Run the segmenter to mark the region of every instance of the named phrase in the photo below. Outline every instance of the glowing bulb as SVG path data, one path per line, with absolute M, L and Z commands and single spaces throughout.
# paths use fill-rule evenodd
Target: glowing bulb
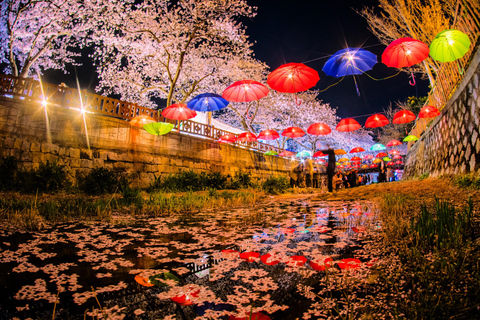
M 406 53 L 406 55 L 410 55 L 412 53 L 411 50 L 407 50 Z
M 451 45 L 452 45 L 456 42 L 455 41 L 450 39 L 449 41 L 448 39 L 448 44 Z
M 289 75 L 288 73 L 288 78 L 291 79 L 293 78 L 293 74 L 291 72 Z
M 44 99 L 42 102 L 42 105 L 43 107 L 47 107 L 47 103 Z

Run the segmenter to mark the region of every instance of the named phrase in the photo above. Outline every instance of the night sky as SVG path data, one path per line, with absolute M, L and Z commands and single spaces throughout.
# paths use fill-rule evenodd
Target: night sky
M 319 72 L 320 80 L 314 89 L 323 90 L 340 79 L 325 75 L 321 70 L 330 55 L 341 49 L 348 47 L 361 47 L 376 54 L 380 63 L 382 53 L 385 48 L 368 29 L 366 21 L 353 10 L 359 10 L 364 6 L 373 7 L 378 5 L 378 1 L 370 0 L 249 0 L 249 4 L 258 7 L 257 15 L 253 20 L 244 22 L 247 26 L 247 33 L 255 43 L 254 50 L 257 59 L 265 62 L 271 67 L 271 71 L 283 64 L 293 62 L 303 63 Z M 428 91 L 428 82 L 420 80 L 420 75 L 416 77 L 417 85 L 412 87 L 409 83 L 409 76 L 403 72 L 399 75 L 388 80 L 376 81 L 365 75 L 355 76 L 360 90 L 360 97 L 356 91 L 353 76 L 346 77 L 343 81 L 320 94 L 319 99 L 329 103 L 333 107 L 338 107 L 337 114 L 341 117 L 354 117 L 382 111 L 390 102 L 403 101 L 409 96 L 425 96 Z M 378 63 L 368 74 L 377 79 L 385 78 L 398 72 L 398 70 Z M 362 125 L 367 117 L 358 117 L 357 119 Z

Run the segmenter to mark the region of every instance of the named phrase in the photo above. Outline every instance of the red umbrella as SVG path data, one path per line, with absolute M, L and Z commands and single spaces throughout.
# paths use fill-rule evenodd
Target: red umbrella
M 321 164 L 326 164 L 326 161 L 322 159 L 318 159 L 314 162 Z
M 395 162 L 391 161 L 387 163 L 387 166 L 392 166 L 395 164 L 393 163 Z
M 372 164 L 368 167 L 372 168 L 376 168 L 378 166 L 376 164 Z
M 257 140 L 256 136 L 252 133 L 248 132 L 244 132 L 244 133 L 239 134 L 237 138 L 237 141 L 243 141 L 248 142 L 255 141 Z
M 301 63 L 289 63 L 280 66 L 268 75 L 267 84 L 273 89 L 280 92 L 294 93 L 304 91 L 316 85 L 320 78 L 317 71 Z
M 430 105 L 429 105 L 422 107 L 422 108 L 419 113 L 419 118 L 432 118 L 437 116 L 440 115 L 440 111 L 435 107 Z
M 279 133 L 274 130 L 267 129 L 260 132 L 257 138 L 257 139 L 266 140 L 274 140 L 279 138 Z
M 305 135 L 305 133 L 301 128 L 297 127 L 289 127 L 282 132 L 282 136 L 293 138 L 301 137 Z
M 228 133 L 221 136 L 220 137 L 218 141 L 220 143 L 231 143 L 236 141 L 237 139 L 237 138 L 234 134 Z
M 395 159 L 402 159 L 402 156 L 400 155 L 396 155 L 392 158 Z
M 395 114 L 392 122 L 395 124 L 401 124 L 410 122 L 415 120 L 416 118 L 416 116 L 411 111 L 407 110 L 401 110 Z
M 387 157 L 388 155 L 388 154 L 384 152 L 381 152 L 377 154 L 376 157 L 376 158 L 380 158 Z
M 385 146 L 390 147 L 401 145 L 403 145 L 401 144 L 403 143 L 398 140 L 392 139 L 394 140 L 389 141 L 387 145 Z
M 324 154 L 320 151 L 318 151 L 314 153 L 313 156 L 314 157 L 321 157 L 328 156 Z
M 292 266 L 302 266 L 307 262 L 307 258 L 303 257 L 305 256 L 295 255 L 297 256 L 291 256 L 287 263 L 287 265 Z
M 353 258 L 349 258 L 345 259 L 342 259 L 341 262 L 338 263 L 339 268 L 342 269 L 352 269 L 359 268 L 361 264 L 361 261 L 357 259 Z
M 222 97 L 228 101 L 239 102 L 246 102 L 260 99 L 266 96 L 269 92 L 268 88 L 264 85 L 259 82 L 251 80 L 241 80 L 234 83 L 224 90 Z
M 337 124 L 336 129 L 337 131 L 344 132 L 348 132 L 357 130 L 361 128 L 360 124 L 355 120 L 351 118 L 345 118 L 347 119 L 343 119 Z
M 325 269 L 329 269 L 333 265 L 333 261 L 332 258 L 328 257 L 322 261 L 318 261 L 318 263 L 317 263 L 313 261 L 309 261 L 310 266 L 315 270 L 320 271 L 325 271 Z
M 257 252 L 242 252 L 244 253 L 240 253 L 239 257 L 244 260 L 248 262 L 252 262 L 256 260 L 255 259 L 260 257 L 260 254 Z
M 271 318 L 261 313 L 252 313 L 251 318 L 250 315 L 249 315 L 245 317 L 237 318 L 239 317 L 230 316 L 228 320 L 271 320 Z
M 349 160 L 354 161 L 361 161 L 361 158 L 356 156 L 354 157 L 353 157 Z
M 394 162 L 396 163 L 394 164 L 399 165 L 403 163 L 403 162 L 399 160 L 398 160 Z
M 162 116 L 169 119 L 176 120 L 185 120 L 190 119 L 196 116 L 198 114 L 193 110 L 189 109 L 186 104 L 177 103 L 179 104 L 175 104 L 171 105 L 162 111 Z
M 200 290 L 195 290 L 195 288 L 194 286 L 190 286 L 185 294 L 177 296 L 170 298 L 173 301 L 181 305 L 185 306 L 192 305 L 193 303 L 191 300 L 192 297 L 198 297 Z
M 382 55 L 382 62 L 386 65 L 390 67 L 401 68 L 405 67 L 409 67 L 413 65 L 421 62 L 428 57 L 429 53 L 429 48 L 426 44 L 421 41 L 407 37 L 398 39 L 390 43 L 384 51 Z
M 353 148 L 352 151 L 351 149 L 349 153 L 355 153 L 364 152 L 365 150 L 366 149 L 359 147 L 355 147 L 357 148 Z
M 279 155 L 279 156 L 284 157 L 290 157 L 296 154 L 296 153 L 291 151 L 286 150 L 282 151 Z
M 384 115 L 380 114 L 374 114 L 367 119 L 365 125 L 366 128 L 372 128 L 381 127 L 386 125 L 390 123 L 389 122 L 387 118 Z
M 280 259 L 274 255 L 268 253 L 266 254 L 261 256 L 260 258 L 263 263 L 269 265 L 275 265 L 279 263 L 280 261 Z
M 393 150 L 389 150 L 388 153 L 389 154 L 393 154 L 393 155 L 401 153 L 397 150 L 395 149 L 391 149 Z
M 326 124 L 322 123 L 313 123 L 315 124 L 310 125 L 308 129 L 307 128 L 307 133 L 314 135 L 326 135 L 332 132 L 331 131 L 330 127 Z

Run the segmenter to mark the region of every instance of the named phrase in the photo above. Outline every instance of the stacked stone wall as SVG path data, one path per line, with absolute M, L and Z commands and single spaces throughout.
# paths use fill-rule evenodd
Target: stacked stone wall
M 172 132 L 163 136 L 154 136 L 139 128 L 130 126 L 128 121 L 88 113 L 82 114 L 78 110 L 55 107 L 45 109 L 39 104 L 5 98 L 0 98 L 0 156 L 14 156 L 22 169 L 30 169 L 38 167 L 41 162 L 56 161 L 65 166 L 73 183 L 80 174 L 85 174 L 96 167 L 114 168 L 121 169 L 131 176 L 136 186 L 146 187 L 159 176 L 190 169 L 199 172 L 217 172 L 233 175 L 240 171 L 250 172 L 254 178 L 265 179 L 270 176 L 286 176 L 294 162 L 284 158 L 264 156 L 258 152 L 227 144 L 220 144 L 213 140 Z
M 473 58 L 463 79 L 443 109 L 441 115 L 431 122 L 429 126 L 419 139 L 410 147 L 405 164 L 405 176 L 412 177 L 428 173 L 432 176 L 471 173 L 479 173 L 480 167 L 480 47 Z

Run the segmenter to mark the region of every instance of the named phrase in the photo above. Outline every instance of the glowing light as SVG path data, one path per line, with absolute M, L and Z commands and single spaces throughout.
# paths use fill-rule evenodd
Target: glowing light
M 406 55 L 410 55 L 412 53 L 411 50 L 407 50 L 406 53 Z
M 448 39 L 448 44 L 452 46 L 455 42 L 455 41 L 450 39 L 449 41 Z
M 291 79 L 293 78 L 293 73 L 289 73 L 291 74 L 288 74 L 288 78 Z

